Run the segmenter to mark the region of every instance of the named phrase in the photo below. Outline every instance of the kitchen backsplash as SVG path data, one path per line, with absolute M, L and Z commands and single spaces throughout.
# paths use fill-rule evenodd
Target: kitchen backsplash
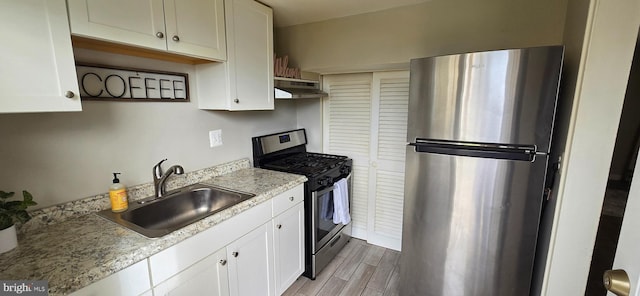
M 85 198 L 62 204 L 36 210 L 30 212 L 32 219 L 23 225 L 16 225 L 19 234 L 26 233 L 43 226 L 59 223 L 70 218 L 89 214 L 110 208 L 109 194 L 107 192 Z M 166 184 L 167 191 L 206 180 L 238 170 L 252 167 L 248 158 L 245 158 L 203 169 L 186 173 L 182 175 L 174 175 L 170 177 Z M 127 187 L 129 203 L 154 195 L 154 187 L 153 182 L 146 183 Z

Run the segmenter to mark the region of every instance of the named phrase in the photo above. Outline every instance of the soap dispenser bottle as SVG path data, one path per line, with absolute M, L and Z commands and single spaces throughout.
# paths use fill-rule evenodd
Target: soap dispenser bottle
M 119 173 L 113 173 L 114 177 L 113 182 L 109 189 L 109 195 L 111 203 L 111 210 L 114 212 L 122 212 L 128 209 L 128 200 L 127 196 L 126 187 L 122 184 L 118 178 Z

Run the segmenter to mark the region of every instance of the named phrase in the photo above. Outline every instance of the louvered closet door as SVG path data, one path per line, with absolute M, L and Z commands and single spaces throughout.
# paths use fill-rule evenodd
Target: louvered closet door
M 400 251 L 402 228 L 404 192 L 404 174 L 408 104 L 409 74 L 406 70 L 399 72 L 382 72 L 373 74 L 372 126 L 370 150 L 371 160 L 371 166 L 369 178 L 369 195 L 368 234 L 367 241 L 371 243 Z
M 324 105 L 324 152 L 347 155 L 354 159 L 354 187 L 352 211 L 353 225 L 353 236 L 364 239 L 373 244 L 399 250 L 402 230 L 402 212 L 404 192 L 404 162 L 405 154 L 409 75 L 406 71 L 351 75 L 326 75 L 323 80 L 324 87 L 329 96 Z
M 330 95 L 324 101 L 323 119 L 324 124 L 323 131 L 323 152 L 333 154 L 346 155 L 353 159 L 353 192 L 351 208 L 352 228 L 352 236 L 359 238 L 366 239 L 367 235 L 369 180 L 371 117 L 371 96 L 372 74 L 363 74 L 328 75 L 323 77 L 323 83 L 324 91 Z

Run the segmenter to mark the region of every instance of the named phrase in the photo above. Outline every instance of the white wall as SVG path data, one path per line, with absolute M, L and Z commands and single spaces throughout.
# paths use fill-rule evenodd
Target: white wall
M 542 291 L 542 295 L 580 295 L 584 294 L 599 219 L 621 110 L 640 20 L 640 8 L 636 0 L 612 1 L 592 0 L 584 32 L 584 44 L 575 81 L 575 92 L 567 132 L 565 150 L 558 189 L 554 221 L 551 232 L 550 244 L 546 270 Z M 578 27 L 572 33 L 581 34 Z
M 296 111 L 298 128 L 305 128 L 307 133 L 307 138 L 308 142 L 307 146 L 307 150 L 311 152 L 315 152 L 319 153 L 323 152 L 322 145 L 322 102 L 323 98 L 317 99 L 304 99 L 296 100 Z M 321 81 L 321 77 L 317 73 L 303 72 L 301 74 L 302 79 Z
M 297 121 L 298 128 L 305 128 L 307 133 L 307 138 L 308 142 L 307 146 L 307 150 L 311 152 L 323 152 L 322 145 L 322 110 L 321 105 L 322 99 L 302 99 L 296 101 Z
M 590 0 L 569 0 L 563 36 L 563 43 L 565 50 L 560 90 L 558 100 L 557 112 L 550 160 L 551 164 L 555 162 L 565 153 L 569 123 L 571 115 L 582 51 L 586 24 Z M 556 176 L 550 200 L 546 203 L 544 212 L 542 214 L 537 247 L 534 277 L 532 283 L 532 295 L 540 295 L 543 283 L 545 270 L 547 263 L 549 248 L 557 203 L 559 198 L 558 191 L 561 176 L 559 172 Z
M 276 29 L 276 52 L 279 56 L 290 55 L 290 64 L 299 66 L 302 70 L 323 73 L 334 73 L 357 72 L 386 69 L 408 69 L 408 61 L 412 58 L 468 51 L 561 44 L 567 0 L 518 1 L 508 0 L 433 0 L 421 4 L 313 23 Z
M 161 159 L 168 158 L 166 165 L 181 164 L 187 172 L 238 159 L 252 156 L 251 136 L 296 128 L 295 102 L 277 101 L 275 111 L 228 112 L 224 111 L 204 111 L 197 108 L 195 68 L 191 65 L 173 63 L 85 50 L 76 50 L 77 61 L 188 73 L 190 78 L 191 103 L 177 103 L 83 102 L 83 112 L 74 113 L 0 114 L 0 132 L 3 144 L 0 149 L 2 167 L 0 171 L 0 190 L 21 192 L 24 188 L 33 194 L 40 207 L 71 201 L 107 191 L 112 178 L 110 172 L 122 172 L 121 180 L 124 184 L 133 185 L 152 181 L 152 166 Z M 222 129 L 224 146 L 209 148 L 208 130 Z

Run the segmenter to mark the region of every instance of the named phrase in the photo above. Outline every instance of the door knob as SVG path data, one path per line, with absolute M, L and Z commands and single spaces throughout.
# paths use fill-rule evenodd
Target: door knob
M 227 261 L 228 260 L 222 259 L 220 261 L 219 259 L 219 263 L 223 266 L 226 265 Z
M 608 270 L 604 272 L 603 279 L 603 283 L 606 289 L 611 292 L 619 296 L 629 296 L 630 292 L 630 283 L 629 278 L 627 274 L 624 270 L 619 269 L 617 270 Z
M 232 252 L 232 256 L 234 257 L 238 257 L 239 253 L 237 252 Z

